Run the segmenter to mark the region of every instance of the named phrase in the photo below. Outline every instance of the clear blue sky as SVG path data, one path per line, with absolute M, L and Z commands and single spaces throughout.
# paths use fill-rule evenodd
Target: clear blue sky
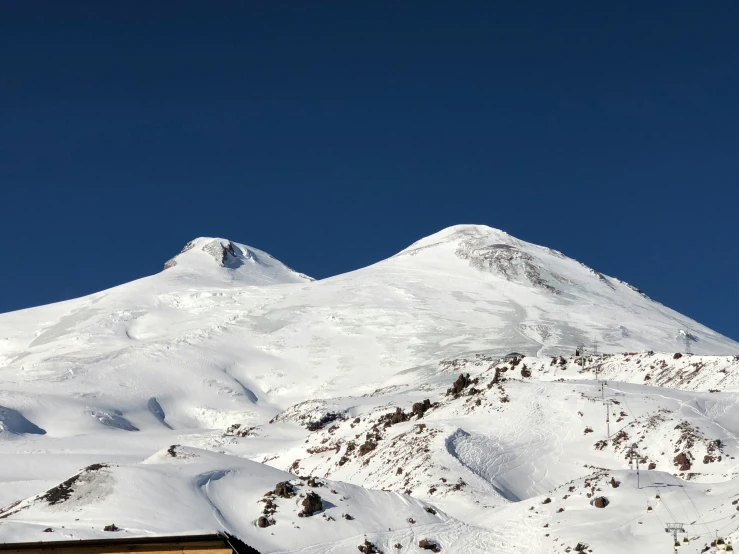
M 421 237 L 456 223 L 486 223 L 526 240 L 555 248 L 601 271 L 633 283 L 655 299 L 739 340 L 739 4 L 735 0 L 624 2 L 370 1 L 334 0 L 60 2 L 1 2 L 0 19 L 0 226 L 5 246 L 0 273 L 0 312 L 81 296 L 158 271 L 193 236 L 222 236 L 264 249 L 298 270 L 319 278 L 357 268 L 387 257 Z

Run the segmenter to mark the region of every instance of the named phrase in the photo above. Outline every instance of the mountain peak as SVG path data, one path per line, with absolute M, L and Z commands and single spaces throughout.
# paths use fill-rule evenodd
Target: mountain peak
M 415 242 L 398 254 L 406 254 L 418 250 L 444 244 L 453 243 L 464 240 L 493 241 L 508 244 L 519 243 L 518 239 L 501 230 L 484 225 L 468 224 L 461 224 L 448 227 Z
M 200 274 L 219 274 L 232 280 L 241 281 L 245 284 L 264 285 L 309 281 L 313 279 L 293 270 L 269 254 L 258 249 L 223 238 L 199 237 L 187 243 L 178 255 L 164 263 L 164 271 L 174 268 Z

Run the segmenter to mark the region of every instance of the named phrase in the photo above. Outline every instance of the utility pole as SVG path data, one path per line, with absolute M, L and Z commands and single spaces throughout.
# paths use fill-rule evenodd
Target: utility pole
M 627 452 L 629 459 L 629 465 L 632 470 L 634 467 L 634 463 L 636 464 L 637 480 L 638 484 L 638 488 L 640 488 L 640 470 L 639 466 L 640 456 L 638 452 L 638 447 L 637 443 L 632 443 Z
M 683 337 L 685 354 L 690 355 L 691 353 L 691 346 L 690 344 L 692 336 L 687 328 L 685 329 L 680 329 L 679 332 Z
M 605 387 L 604 385 L 608 383 L 604 381 L 601 384 L 601 401 L 604 405 L 606 410 L 606 418 L 607 434 L 607 438 L 610 438 L 611 434 L 610 433 L 610 408 L 612 403 L 611 399 L 605 399 Z
M 689 355 L 691 352 L 690 340 L 691 336 L 687 329 L 685 332 L 685 353 Z
M 598 343 L 597 339 L 594 339 L 593 344 L 593 354 L 594 356 L 598 356 Z

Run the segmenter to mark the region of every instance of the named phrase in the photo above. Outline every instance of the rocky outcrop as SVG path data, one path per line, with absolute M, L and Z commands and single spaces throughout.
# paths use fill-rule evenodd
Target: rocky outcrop
M 305 498 L 302 502 L 303 510 L 298 515 L 304 517 L 309 517 L 323 510 L 323 502 L 320 496 L 316 493 L 311 491 L 306 494 Z

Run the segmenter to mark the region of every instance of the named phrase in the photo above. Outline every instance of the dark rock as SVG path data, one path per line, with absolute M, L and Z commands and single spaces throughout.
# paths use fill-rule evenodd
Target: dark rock
M 121 530 L 115 524 L 111 524 L 106 526 L 105 526 L 103 530 L 109 532 L 115 532 Z
M 317 480 L 314 476 L 311 476 L 307 478 L 307 485 L 314 488 L 323 487 L 324 485 L 321 481 Z
M 359 456 L 363 456 L 368 453 L 376 449 L 377 444 L 374 440 L 368 439 L 365 443 L 361 445 L 358 452 Z
M 47 528 L 42 531 L 48 533 L 53 532 L 53 529 L 51 528 Z
M 415 415 L 420 419 L 425 413 L 427 411 L 431 408 L 431 403 L 429 399 L 426 399 L 422 402 L 418 403 L 414 403 L 412 409 L 412 414 Z
M 467 387 L 472 383 L 469 374 L 460 374 L 456 381 L 454 383 L 452 387 L 447 390 L 446 395 L 449 396 L 457 396 Z
M 679 471 L 686 471 L 690 470 L 692 464 L 689 456 L 684 451 L 673 458 L 674 465 L 679 466 Z
M 521 371 L 521 375 L 523 378 L 527 378 L 531 377 L 531 370 L 527 368 L 525 364 L 522 367 Z
M 542 501 L 542 504 L 547 504 L 551 503 L 551 498 L 548 497 L 546 498 Z
M 383 552 L 376 547 L 376 545 L 365 539 L 364 543 L 358 546 L 358 550 L 364 554 L 383 554 Z
M 288 482 L 279 482 L 276 486 L 273 492 L 277 496 L 283 498 L 290 498 L 296 495 L 293 486 Z
M 324 427 L 328 424 L 333 422 L 339 419 L 343 418 L 343 414 L 336 412 L 328 412 L 322 416 L 319 420 L 311 421 L 306 424 L 306 429 L 312 432 L 318 431 Z
M 410 415 L 405 414 L 402 409 L 398 407 L 395 411 L 384 415 L 380 417 L 378 421 L 383 423 L 386 428 L 395 424 L 407 421 L 410 417 Z
M 435 542 L 428 539 L 423 539 L 419 541 L 418 546 L 422 549 L 426 550 L 430 550 L 433 552 L 441 552 L 441 547 Z
M 499 383 L 502 379 L 502 372 L 500 368 L 496 368 L 495 370 L 495 374 L 491 382 L 487 385 L 488 389 L 491 389 L 494 385 Z
M 612 477 L 610 484 L 613 488 L 618 488 L 620 484 L 620 483 L 615 480 L 615 477 Z
M 89 466 L 74 476 L 46 492 L 40 499 L 47 501 L 49 505 L 53 505 L 64 502 L 70 498 L 76 483 L 82 475 L 98 471 L 103 468 L 107 467 L 107 465 L 101 464 L 94 464 Z
M 673 357 L 673 359 L 680 359 L 682 357 L 682 353 L 675 353 Z
M 305 498 L 302 503 L 303 509 L 302 514 L 307 517 L 311 516 L 314 514 L 323 510 L 323 503 L 321 497 L 317 493 L 313 492 L 308 492 Z
M 343 517 L 344 519 L 349 520 L 354 520 L 355 518 L 349 514 L 344 514 Z
M 260 516 L 257 521 L 257 523 L 258 527 L 263 528 L 269 527 L 270 525 L 274 524 L 274 520 L 271 520 L 265 516 Z
M 600 497 L 596 497 L 593 501 L 593 506 L 597 508 L 604 508 L 609 504 L 609 500 L 606 497 L 602 496 L 598 496 Z
M 652 470 L 656 469 L 656 463 L 654 462 L 650 462 L 648 466 L 648 470 Z
M 427 512 L 433 515 L 437 515 L 437 514 L 436 510 L 428 506 L 424 508 L 426 512 Z

